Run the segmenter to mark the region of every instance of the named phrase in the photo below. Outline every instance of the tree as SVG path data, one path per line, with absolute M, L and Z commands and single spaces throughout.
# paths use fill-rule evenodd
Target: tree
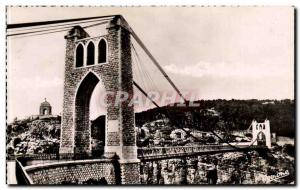
M 215 143 L 216 141 L 214 137 L 210 136 L 209 138 L 208 136 L 207 142 L 210 143 Z
M 16 137 L 13 142 L 13 144 L 14 148 L 15 148 L 17 144 L 21 143 L 21 139 L 18 137 Z
M 294 145 L 289 144 L 285 144 L 283 147 L 283 153 L 285 153 L 290 156 L 295 157 L 295 149 Z

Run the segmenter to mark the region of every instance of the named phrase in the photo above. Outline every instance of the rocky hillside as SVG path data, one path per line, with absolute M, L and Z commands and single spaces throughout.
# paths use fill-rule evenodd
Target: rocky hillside
M 247 129 L 253 119 L 262 121 L 266 118 L 270 120 L 272 132 L 276 132 L 278 136 L 288 136 L 293 138 L 295 134 L 295 104 L 294 100 L 199 100 L 200 107 L 184 107 L 168 106 L 152 109 L 142 112 L 136 114 L 136 126 L 141 130 L 138 130 L 138 140 L 142 139 L 140 146 L 146 146 L 151 141 L 164 139 L 165 143 L 171 141 L 170 136 L 171 132 L 176 129 L 185 129 L 188 134 L 197 131 L 210 131 L 211 129 L 227 134 L 234 130 Z M 57 152 L 59 145 L 61 116 L 56 117 L 40 118 L 30 118 L 22 120 L 16 120 L 7 126 L 7 150 L 9 154 L 28 154 Z M 105 136 L 101 127 L 105 125 L 105 117 L 100 116 L 96 120 L 92 121 L 92 139 L 93 147 L 103 147 L 104 144 L 103 139 Z M 203 139 L 204 143 L 214 139 Z M 143 126 L 147 128 L 146 131 L 141 129 Z M 184 142 L 182 145 L 190 142 Z
M 7 130 L 6 141 L 7 151 L 9 155 L 16 154 L 30 154 L 45 153 L 49 153 L 57 151 L 59 147 L 60 129 L 61 119 L 60 115 L 56 117 L 52 117 L 40 119 L 38 118 L 30 118 L 22 120 L 16 120 L 12 123 L 7 125 Z

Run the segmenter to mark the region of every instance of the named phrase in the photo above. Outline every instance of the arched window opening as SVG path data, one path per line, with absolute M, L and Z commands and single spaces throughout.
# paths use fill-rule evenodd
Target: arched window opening
M 107 55 L 107 45 L 105 41 L 106 40 L 101 39 L 98 45 L 98 63 L 104 63 L 108 61 L 106 59 Z
M 46 109 L 43 110 L 43 115 L 48 115 L 48 110 Z
M 80 44 L 79 44 L 76 49 L 76 67 L 81 67 L 83 66 L 84 54 L 84 49 L 82 45 Z
M 95 48 L 93 43 L 91 42 L 90 42 L 87 47 L 87 65 L 92 65 L 94 64 L 95 56 Z

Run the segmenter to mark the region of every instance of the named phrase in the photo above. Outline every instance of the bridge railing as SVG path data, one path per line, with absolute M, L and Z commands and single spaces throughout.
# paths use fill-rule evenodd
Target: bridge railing
M 158 156 L 167 157 L 165 156 L 180 155 L 187 155 L 197 153 L 212 151 L 219 151 L 230 150 L 234 149 L 234 148 L 228 145 L 200 145 L 196 146 L 185 146 L 165 147 L 159 147 L 143 148 L 139 148 L 138 151 L 138 156 L 141 158 L 145 157 Z M 249 146 L 243 145 L 237 147 L 242 148 L 248 147 Z
M 89 153 L 59 153 L 59 151 L 58 150 L 54 150 L 50 152 L 44 153 L 35 153 L 27 154 L 7 154 L 6 156 L 6 160 L 13 160 L 18 159 L 25 163 L 25 159 L 26 161 L 35 160 L 58 160 L 56 161 L 64 160 L 72 160 L 91 159 L 100 159 L 104 158 L 104 146 L 103 149 L 98 149 Z
M 18 185 L 26 185 L 33 184 L 32 180 L 31 179 L 25 169 L 23 165 L 22 161 L 19 160 L 19 158 L 16 158 L 16 171 L 15 169 L 16 177 Z

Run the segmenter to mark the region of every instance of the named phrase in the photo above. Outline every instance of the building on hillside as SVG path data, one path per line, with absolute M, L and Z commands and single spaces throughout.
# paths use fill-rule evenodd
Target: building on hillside
M 174 140 L 185 140 L 187 135 L 185 130 L 181 129 L 176 129 L 172 131 L 170 135 L 170 137 Z M 190 130 L 188 129 L 186 128 L 186 130 Z
M 45 97 L 45 101 L 40 104 L 39 115 L 42 116 L 51 116 L 52 114 L 52 108 L 50 104 L 46 99 Z

